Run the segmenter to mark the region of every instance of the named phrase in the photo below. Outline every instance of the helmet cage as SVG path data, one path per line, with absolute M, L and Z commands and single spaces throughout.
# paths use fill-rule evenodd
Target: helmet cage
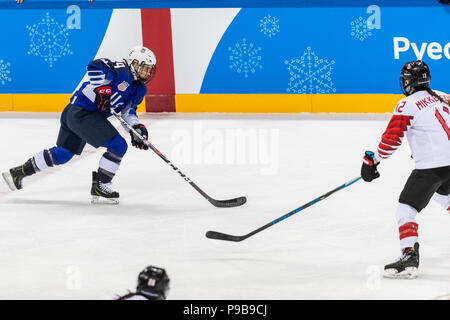
M 134 79 L 142 84 L 146 84 L 154 78 L 156 71 L 156 57 L 153 52 L 149 49 L 145 47 L 141 46 L 136 46 L 131 49 L 127 57 L 124 59 L 129 67 Z M 139 75 L 140 74 L 144 65 L 145 67 L 149 66 L 149 69 L 144 78 Z
M 142 84 L 146 84 L 150 82 L 155 77 L 156 71 L 157 70 L 156 65 L 151 65 L 147 64 L 143 61 L 139 62 L 136 58 L 135 60 L 133 60 L 129 66 L 131 70 L 136 81 L 140 82 Z M 151 68 L 150 69 L 145 78 L 140 78 L 140 73 L 141 69 L 145 66 L 149 66 Z M 138 65 L 137 71 L 134 67 L 134 63 L 135 63 L 139 64 Z
M 403 66 L 399 80 L 400 87 L 402 92 L 405 96 L 408 96 L 418 89 L 426 89 L 429 85 L 431 78 L 429 69 L 426 63 L 420 60 L 408 62 Z

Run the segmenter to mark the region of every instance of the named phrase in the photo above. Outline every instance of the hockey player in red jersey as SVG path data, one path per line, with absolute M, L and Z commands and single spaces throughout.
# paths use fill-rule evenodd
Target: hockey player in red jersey
M 386 130 L 383 134 L 376 152 L 366 151 L 361 170 L 361 176 L 367 183 L 380 176 L 377 167 L 381 161 L 392 155 L 400 146 L 405 135 L 411 148 L 412 156 L 415 161 L 415 167 L 407 181 L 400 195 L 396 215 L 399 231 L 400 244 L 402 255 L 396 262 L 386 265 L 384 276 L 392 278 L 414 278 L 418 276 L 419 256 L 418 225 L 415 218 L 418 212 L 427 206 L 432 197 L 450 213 L 450 96 L 442 92 L 431 90 L 429 86 L 431 78 L 429 68 L 425 62 L 420 60 L 407 62 L 401 70 L 400 85 L 405 97 L 397 104 Z

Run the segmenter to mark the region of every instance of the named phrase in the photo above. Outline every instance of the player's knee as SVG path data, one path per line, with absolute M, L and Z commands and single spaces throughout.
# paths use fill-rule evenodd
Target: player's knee
M 71 160 L 74 155 L 72 152 L 62 147 L 54 147 L 50 149 L 51 154 L 56 165 L 61 165 L 66 163 Z
M 403 203 L 399 203 L 396 213 L 396 218 L 399 226 L 409 222 L 414 222 L 416 216 L 418 212 L 415 208 L 408 204 Z
M 108 151 L 120 157 L 123 157 L 127 151 L 128 147 L 126 140 L 119 134 L 117 134 L 117 135 L 107 142 L 106 146 Z

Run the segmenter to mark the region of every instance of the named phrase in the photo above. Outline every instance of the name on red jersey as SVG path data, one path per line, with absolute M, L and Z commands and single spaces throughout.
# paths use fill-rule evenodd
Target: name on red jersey
M 435 97 L 430 95 L 420 100 L 416 101 L 416 106 L 417 106 L 419 110 L 421 110 L 425 108 L 434 103 L 441 102 Z

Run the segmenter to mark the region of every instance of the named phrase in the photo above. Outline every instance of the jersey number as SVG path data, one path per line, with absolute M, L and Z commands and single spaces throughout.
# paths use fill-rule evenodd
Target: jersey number
M 115 62 L 108 60 L 110 59 L 101 58 L 100 60 L 105 64 L 109 66 L 109 67 L 113 69 L 116 68 L 125 68 L 125 64 L 121 62 L 113 61 Z
M 436 107 L 435 111 L 435 115 L 438 120 L 446 133 L 448 137 L 448 140 L 450 140 L 450 129 L 448 125 L 445 120 L 441 114 Z M 447 111 L 448 113 L 448 108 Z M 444 110 L 445 112 L 445 109 Z
M 397 105 L 396 110 L 398 113 L 401 113 L 403 110 L 404 105 L 405 107 L 406 101 L 403 101 Z

